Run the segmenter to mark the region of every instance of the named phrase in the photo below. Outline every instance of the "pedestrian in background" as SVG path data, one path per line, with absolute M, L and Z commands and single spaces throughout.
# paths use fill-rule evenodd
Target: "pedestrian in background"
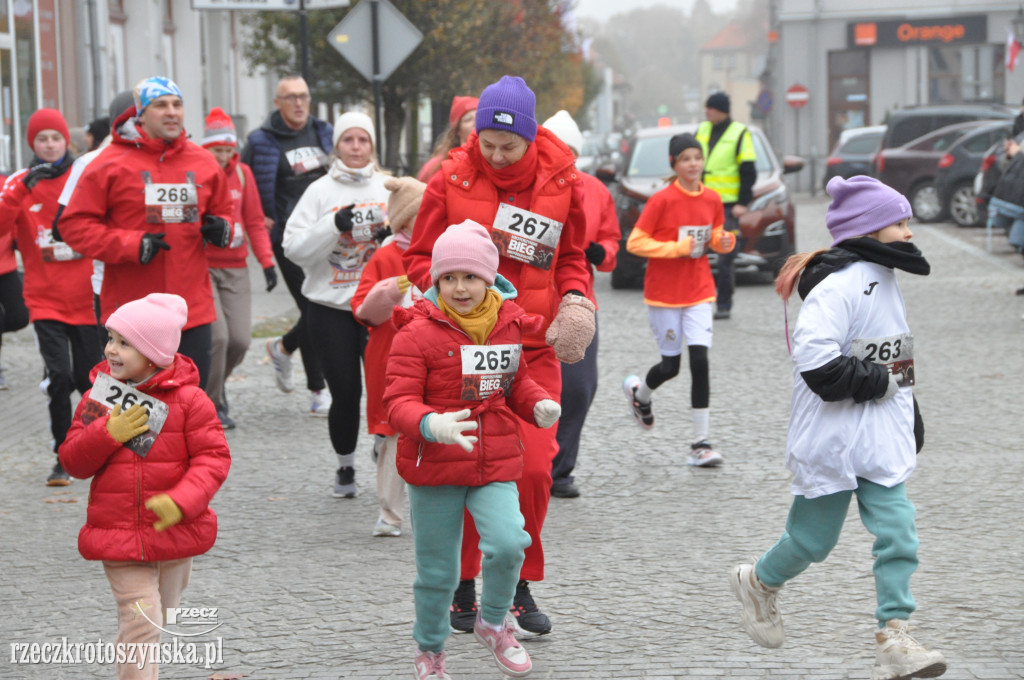
M 386 178 L 384 186 L 389 192 L 387 212 L 392 233 L 373 254 L 362 274 L 352 300 L 356 319 L 368 327 L 369 336 L 365 351 L 366 414 L 368 431 L 375 437 L 373 453 L 377 467 L 377 492 L 381 509 L 372 534 L 379 537 L 400 537 L 403 518 L 402 505 L 405 485 L 398 473 L 396 465 L 397 432 L 389 422 L 383 403 L 386 367 L 396 329 L 390 320 L 396 306 L 409 307 L 424 294 L 413 286 L 406 275 L 401 256 L 409 244 L 425 185 L 412 177 Z
M 303 268 L 302 294 L 308 299 L 309 330 L 317 340 L 315 349 L 333 400 L 328 413 L 330 439 L 338 460 L 338 468 L 334 476 L 333 496 L 352 499 L 357 493 L 355 478 L 355 450 L 358 437 L 362 388 L 361 362 L 367 338 L 367 329 L 354 318 L 352 300 L 364 268 L 383 237 L 389 193 L 384 185 L 387 175 L 380 167 L 375 152 L 375 132 L 372 120 L 364 113 L 348 112 L 338 117 L 334 126 L 334 154 L 328 174 L 311 184 L 294 208 L 285 230 L 283 244 L 285 256 Z
M 2 348 L 2 337 L 4 333 L 14 332 L 25 328 L 29 322 L 29 313 L 24 301 L 22 275 L 18 270 L 18 263 L 15 253 L 14 236 L 13 232 L 0 229 L 0 348 Z M 9 389 L 2 365 L 0 365 L 0 391 Z M 8 177 L 0 175 L 5 183 Z
M 794 373 L 786 462 L 793 475 L 793 501 L 783 534 L 776 544 L 752 564 L 739 564 L 730 572 L 730 587 L 742 604 L 742 625 L 753 640 L 764 647 L 780 647 L 785 637 L 777 600 L 780 588 L 815 562 L 824 561 L 837 543 L 851 498 L 855 494 L 864 527 L 876 537 L 872 552 L 877 602 L 876 659 L 872 680 L 942 676 L 947 667 L 941 652 L 926 650 L 908 634 L 908 620 L 916 607 L 910 588 L 910 579 L 919 562 L 914 506 L 907 497 L 906 482 L 916 466 L 916 454 L 923 442 L 923 430 L 912 393 L 914 344 L 906 319 L 905 305 L 894 269 L 927 276 L 931 267 L 910 239 L 911 206 L 905 197 L 871 177 L 856 176 L 847 180 L 836 176 L 826 186 L 831 199 L 825 221 L 833 241 L 831 249 L 792 256 L 781 270 L 775 288 L 786 301 L 795 287 L 803 300 L 793 334 L 792 358 Z
M 583 184 L 575 168 L 571 150 L 552 133 L 536 124 L 536 97 L 521 77 L 505 76 L 482 92 L 475 118 L 476 131 L 462 147 L 453 151 L 427 185 L 411 244 L 403 255 L 410 281 L 424 289 L 430 288 L 430 260 L 433 244 L 448 226 L 470 219 L 485 226 L 499 245 L 499 271 L 518 291 L 517 304 L 543 319 L 542 327 L 524 337 L 524 354 L 533 377 L 549 394 L 561 395 L 561 362 L 580 362 L 593 338 L 595 305 L 586 295 L 590 275 L 585 254 L 586 224 Z M 552 462 L 559 448 L 553 431 L 526 424 L 523 429 L 525 470 L 516 485 L 531 544 L 527 551 L 513 608 L 519 628 L 540 635 L 551 631 L 551 621 L 536 605 L 528 583 L 544 579 L 544 556 L 541 535 L 550 499 Z M 463 539 L 462 578 L 452 606 L 451 623 L 454 629 L 470 633 L 476 608 L 474 579 L 480 570 L 479 537 L 472 521 L 467 520 Z
M 61 463 L 72 476 L 83 479 L 92 477 L 86 521 L 79 534 L 78 547 L 85 560 L 101 560 L 117 604 L 118 620 L 117 645 L 138 645 L 138 653 L 159 641 L 166 609 L 179 606 L 181 594 L 190 581 L 193 557 L 209 551 L 217 536 L 217 518 L 209 503 L 229 473 L 230 453 L 212 403 L 199 387 L 197 366 L 187 357 L 175 352 L 188 314 L 184 299 L 174 294 L 153 294 L 121 305 L 106 321 L 110 337 L 105 349 L 106 359 L 92 370 L 93 379 L 103 376 L 108 387 L 97 393 L 99 383 L 80 400 L 70 432 L 60 451 Z M 157 665 L 117 664 L 118 679 L 157 679 Z
M 739 219 L 748 212 L 748 206 L 753 197 L 753 186 L 757 179 L 756 156 L 750 133 L 746 126 L 730 118 L 730 98 L 723 92 L 715 92 L 707 98 L 705 112 L 706 120 L 699 125 L 695 136 L 701 145 L 705 161 L 703 182 L 706 187 L 718 193 L 724 205 L 725 229 L 739 239 L 736 249 L 718 256 L 715 280 L 717 295 L 717 307 L 714 319 L 730 319 L 734 286 L 733 262 L 737 254 L 743 250 L 745 242 L 742 236 Z
M 300 350 L 310 397 L 310 415 L 327 418 L 330 407 L 330 398 L 308 327 L 308 301 L 302 292 L 304 274 L 301 267 L 286 257 L 282 246 L 284 231 L 290 215 L 306 189 L 328 172 L 332 147 L 332 125 L 311 115 L 311 96 L 306 82 L 300 75 L 287 75 L 278 80 L 274 100 L 275 110 L 260 127 L 250 133 L 240 160 L 252 169 L 259 192 L 267 226 L 271 231 L 272 248 L 285 283 L 299 310 L 299 318 L 290 330 L 282 336 L 268 339 L 265 346 L 274 370 L 276 384 L 281 391 L 288 393 L 294 390 L 292 358 L 295 351 Z
M 211 366 L 207 392 L 217 409 L 218 418 L 225 429 L 233 429 L 237 425 L 230 416 L 224 383 L 235 368 L 242 362 L 251 342 L 251 288 L 246 260 L 248 254 L 247 241 L 252 247 L 253 253 L 263 270 L 267 293 L 277 285 L 277 276 L 273 264 L 273 255 L 256 184 L 251 169 L 239 160 L 236 131 L 232 120 L 220 107 L 214 107 L 206 117 L 204 135 L 201 146 L 211 152 L 222 169 L 233 204 L 231 241 L 226 248 L 206 248 L 217 316 L 212 326 Z
M 644 429 L 653 429 L 654 421 L 651 399 L 654 390 L 679 374 L 683 340 L 687 344 L 691 383 L 691 409 L 693 433 L 687 464 L 699 467 L 719 466 L 724 459 L 708 440 L 710 424 L 710 387 L 708 353 L 713 342 L 712 305 L 715 299 L 715 288 L 707 256 L 709 249 L 722 255 L 731 252 L 736 244 L 736 237 L 724 228 L 723 204 L 717 193 L 708 189 L 701 181 L 704 164 L 702 146 L 692 134 L 683 133 L 670 138 L 668 163 L 677 177 L 671 184 L 653 195 L 642 212 L 626 244 L 629 253 L 648 258 L 644 286 L 644 301 L 648 306 L 649 322 L 661 355 L 661 361 L 650 368 L 643 380 L 632 374 L 624 379 L 623 388 L 634 419 Z
M 85 152 L 95 151 L 109 134 L 111 125 L 112 118 L 105 116 L 90 121 L 85 127 L 84 131 L 86 146 Z
M 441 162 L 447 159 L 450 150 L 463 146 L 475 129 L 475 114 L 478 104 L 478 98 L 467 96 L 455 96 L 451 104 L 449 122 L 449 128 L 436 144 L 431 157 L 423 166 L 417 176 L 420 181 L 426 183 L 440 168 Z
M 562 393 L 560 402 L 563 408 L 556 435 L 559 450 L 553 462 L 551 496 L 563 498 L 574 498 L 581 495 L 572 475 L 577 461 L 581 432 L 588 412 L 597 390 L 598 323 L 595 312 L 595 334 L 581 361 L 571 364 L 561 362 Z M 615 268 L 621 235 L 614 200 L 604 183 L 595 177 L 577 169 L 584 186 L 584 211 L 586 219 L 586 253 L 590 274 L 586 296 L 594 300 L 594 269 L 608 273 Z M 543 123 L 543 127 L 551 131 L 568 146 L 577 160 L 583 146 L 583 136 L 578 126 L 567 111 L 561 110 Z
M 35 332 L 37 347 L 42 357 L 45 371 L 43 386 L 47 394 L 52 438 L 53 467 L 46 481 L 48 486 L 65 486 L 71 482 L 55 456 L 72 422 L 72 395 L 76 390 L 82 395 L 91 387 L 90 370 L 102 356 L 89 283 L 92 272 L 92 263 L 63 243 L 53 240 L 52 227 L 57 210 L 57 199 L 64 187 L 74 159 L 69 149 L 68 127 L 61 113 L 54 109 L 39 109 L 30 116 L 27 125 L 28 140 L 34 154 L 30 166 L 9 177 L 0 196 L 0 233 L 13 234 L 21 254 L 24 271 L 24 297 Z
M 522 308 L 515 304 L 516 290 L 498 271 L 498 251 L 484 227 L 470 220 L 452 226 L 434 242 L 430 273 L 433 286 L 411 311 L 396 311 L 397 332 L 388 364 L 385 402 L 390 422 L 400 433 L 397 469 L 408 483 L 416 554 L 417 576 L 414 586 L 416 617 L 413 634 L 419 648 L 415 663 L 418 680 L 447 679 L 443 650 L 449 634 L 449 606 L 459 580 L 459 558 L 464 512 L 470 512 L 478 528 L 483 559 L 483 589 L 473 628 L 475 638 L 491 651 L 501 672 L 520 678 L 531 670 L 531 660 L 506 620 L 530 536 L 525 530 L 515 481 L 524 471 L 520 419 L 545 429 L 555 424 L 561 409 L 529 375 L 522 343 L 528 320 Z

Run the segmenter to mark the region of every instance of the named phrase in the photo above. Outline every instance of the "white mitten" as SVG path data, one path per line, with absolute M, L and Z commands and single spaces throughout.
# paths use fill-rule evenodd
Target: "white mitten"
M 432 436 L 437 442 L 445 444 L 456 444 L 462 447 L 466 452 L 471 452 L 474 444 L 479 439 L 475 436 L 461 434 L 465 431 L 476 429 L 478 424 L 473 420 L 464 420 L 470 416 L 470 409 L 464 409 L 457 412 L 435 413 L 430 415 L 427 420 L 427 426 Z
M 533 412 L 536 425 L 540 428 L 549 428 L 557 421 L 561 414 L 561 408 L 558 403 L 550 399 L 542 399 L 535 404 Z
M 889 382 L 886 391 L 883 396 L 876 399 L 877 402 L 881 403 L 886 401 L 895 396 L 899 389 L 899 383 L 898 385 L 899 375 L 894 373 L 889 373 Z

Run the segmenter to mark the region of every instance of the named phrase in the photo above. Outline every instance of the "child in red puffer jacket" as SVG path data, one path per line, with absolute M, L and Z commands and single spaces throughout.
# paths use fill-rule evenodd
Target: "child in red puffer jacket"
M 393 341 L 384 398 L 390 423 L 399 433 L 397 469 L 408 484 L 417 566 L 414 588 L 416 615 L 413 635 L 419 647 L 415 665 L 419 680 L 448 678 L 444 664 L 444 645 L 449 633 L 448 610 L 458 582 L 464 508 L 474 517 L 483 557 L 483 589 L 474 629 L 475 637 L 491 651 L 501 671 L 519 677 L 531 671 L 531 660 L 504 619 L 511 605 L 530 536 L 525 530 L 515 482 L 523 472 L 523 453 L 519 417 L 541 428 L 552 427 L 560 414 L 560 407 L 528 376 L 521 349 L 524 331 L 535 330 L 529 316 L 514 302 L 515 288 L 497 273 L 499 255 L 484 226 L 469 220 L 448 228 L 434 243 L 430 274 L 434 285 L 411 310 L 396 309 L 393 316 L 398 332 Z
M 159 642 L 166 608 L 177 606 L 190 577 L 192 558 L 210 550 L 217 536 L 217 518 L 208 504 L 227 476 L 231 456 L 212 402 L 199 387 L 198 371 L 191 359 L 175 353 L 188 312 L 184 299 L 176 295 L 155 293 L 120 306 L 106 321 L 109 337 L 105 350 L 106 359 L 92 370 L 93 387 L 79 402 L 71 428 L 58 454 L 67 473 L 78 478 L 92 477 L 86 523 L 79 535 L 79 551 L 86 560 L 101 560 L 118 606 L 118 642 L 135 658 L 118 665 L 118 678 L 157 678 L 157 667 L 141 657 L 150 644 Z

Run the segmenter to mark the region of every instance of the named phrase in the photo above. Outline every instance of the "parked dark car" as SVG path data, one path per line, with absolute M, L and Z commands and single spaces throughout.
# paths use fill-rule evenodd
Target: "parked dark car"
M 1013 121 L 1002 120 L 978 128 L 969 132 L 959 139 L 938 161 L 938 168 L 935 180 L 935 186 L 939 199 L 950 219 L 960 227 L 970 227 L 979 225 L 981 221 L 974 190 L 974 181 L 987 150 L 997 143 L 1002 143 L 1009 135 Z
M 915 217 L 921 222 L 932 222 L 943 218 L 945 207 L 939 200 L 934 184 L 940 158 L 965 134 L 986 124 L 981 121 L 972 121 L 948 126 L 938 129 L 899 147 L 883 149 L 875 157 L 875 175 L 878 179 L 908 197 Z
M 740 219 L 740 230 L 747 243 L 734 262 L 734 271 L 751 270 L 776 274 L 786 260 L 794 251 L 795 237 L 794 233 L 795 211 L 782 175 L 798 171 L 804 166 L 804 159 L 794 156 L 786 156 L 781 164 L 764 134 L 759 128 L 750 127 L 756 156 L 757 179 L 749 212 Z M 622 235 L 621 246 L 611 281 L 613 288 L 642 288 L 646 260 L 626 252 L 625 244 L 639 215 L 650 196 L 667 185 L 673 174 L 668 162 L 668 144 L 671 137 L 682 132 L 695 133 L 697 125 L 679 125 L 640 129 L 630 141 L 623 171 L 613 187 Z M 714 268 L 716 256 L 713 252 L 708 256 Z
M 844 130 L 826 161 L 826 171 L 822 186 L 827 186 L 828 182 L 835 176 L 847 178 L 857 175 L 871 175 L 874 157 L 879 147 L 887 126 L 881 125 Z
M 908 107 L 894 111 L 888 118 L 886 132 L 880 145 L 881 149 L 898 147 L 940 128 L 955 124 L 974 120 L 1011 119 L 1017 114 L 1016 110 L 1000 104 L 957 104 L 953 105 L 932 105 Z
M 987 149 L 982 159 L 980 167 L 974 181 L 974 187 L 976 206 L 978 213 L 978 224 L 984 224 L 987 219 L 987 205 L 1001 177 L 1004 170 L 1010 159 L 1005 150 L 1005 140 L 995 143 Z M 1018 144 L 1024 144 L 1024 132 L 1015 138 Z

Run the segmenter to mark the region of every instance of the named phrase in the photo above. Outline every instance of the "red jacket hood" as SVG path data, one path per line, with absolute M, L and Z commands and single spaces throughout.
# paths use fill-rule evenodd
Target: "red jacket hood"
M 174 361 L 170 367 L 161 370 L 144 383 L 135 387 L 143 392 L 152 393 L 162 390 L 168 390 L 187 385 L 199 386 L 199 375 L 197 367 L 190 358 L 180 353 L 176 353 Z M 106 358 L 92 368 L 90 372 L 90 382 L 94 383 L 99 372 L 110 374 Z
M 167 140 L 149 137 L 140 126 L 137 119 L 129 108 L 118 119 L 111 132 L 112 144 L 125 145 L 148 150 L 158 154 L 162 154 L 168 151 L 176 152 L 182 149 L 188 141 L 188 136 L 186 131 L 183 127 L 180 135 L 172 140 Z

